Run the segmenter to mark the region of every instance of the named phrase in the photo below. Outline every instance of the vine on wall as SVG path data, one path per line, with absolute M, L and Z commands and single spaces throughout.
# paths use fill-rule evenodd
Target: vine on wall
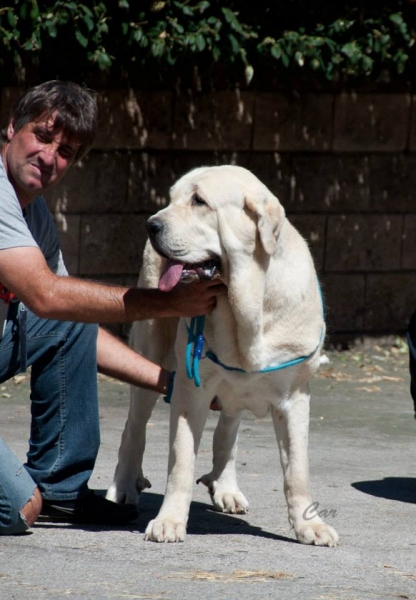
M 35 0 L 9 0 L 6 6 L 0 8 L 0 62 L 4 74 L 12 74 L 19 82 L 24 82 L 29 69 L 39 68 L 49 76 L 64 76 L 69 72 L 73 77 L 84 78 L 93 73 L 116 74 L 127 78 L 133 73 L 150 72 L 156 68 L 161 79 L 173 70 L 195 67 L 207 72 L 220 63 L 230 78 L 248 85 L 255 80 L 258 73 L 267 69 L 291 70 L 300 73 L 312 73 L 329 82 L 363 77 L 374 80 L 384 77 L 411 77 L 414 70 L 414 43 L 416 39 L 416 4 L 411 1 L 382 1 L 368 0 L 352 7 L 348 2 L 332 3 L 316 0 L 313 5 L 305 0 L 288 0 L 283 3 L 258 0 L 253 4 L 222 0 L 156 0 L 152 1 L 116 0 L 99 1 Z

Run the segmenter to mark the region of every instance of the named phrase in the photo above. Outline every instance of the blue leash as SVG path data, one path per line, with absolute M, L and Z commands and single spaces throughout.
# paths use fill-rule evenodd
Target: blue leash
M 185 364 L 187 377 L 194 380 L 196 387 L 201 387 L 201 382 L 199 372 L 199 363 L 203 352 L 204 340 L 203 334 L 205 323 L 205 316 L 191 318 L 191 323 L 188 332 L 188 340 L 186 350 Z
M 187 377 L 194 380 L 196 387 L 201 387 L 201 382 L 199 372 L 199 364 L 202 354 L 204 343 L 203 333 L 205 324 L 205 316 L 191 318 L 191 323 L 188 329 L 188 339 L 186 348 L 185 365 Z M 173 393 L 174 379 L 177 371 L 173 371 L 170 375 L 166 396 L 164 396 L 164 401 L 169 404 Z

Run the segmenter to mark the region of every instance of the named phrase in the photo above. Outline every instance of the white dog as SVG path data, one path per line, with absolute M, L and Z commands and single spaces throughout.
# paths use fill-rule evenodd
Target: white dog
M 219 297 L 216 308 L 204 320 L 164 319 L 134 323 L 131 340 L 135 348 L 149 358 L 176 372 L 171 406 L 169 467 L 166 493 L 160 512 L 146 529 L 146 539 L 161 542 L 184 541 L 192 494 L 195 458 L 212 399 L 218 395 L 222 408 L 214 437 L 212 471 L 199 479 L 208 487 L 215 509 L 229 513 L 246 513 L 249 504 L 237 485 L 235 458 L 238 427 L 242 411 L 249 408 L 259 419 L 271 411 L 284 475 L 284 487 L 290 522 L 301 543 L 334 546 L 338 541 L 338 534 L 318 516 L 309 517 L 307 511 L 311 504 L 308 466 L 309 380 L 319 365 L 319 356 L 325 333 L 321 295 L 312 259 L 306 243 L 286 218 L 279 200 L 251 173 L 242 167 L 226 166 L 197 168 L 181 178 L 171 189 L 171 203 L 148 220 L 148 228 L 151 245 L 147 244 L 139 286 L 169 288 L 176 284 L 184 270 L 204 274 L 215 265 L 221 278 L 228 288 L 228 295 Z M 123 435 L 115 477 L 106 497 L 118 502 L 137 502 L 140 492 L 151 485 L 142 472 L 146 425 L 157 398 L 154 392 L 132 389 L 130 412 Z

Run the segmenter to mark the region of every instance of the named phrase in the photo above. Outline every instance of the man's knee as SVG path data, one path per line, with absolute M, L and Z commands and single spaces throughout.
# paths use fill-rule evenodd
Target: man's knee
M 42 506 L 42 498 L 40 492 L 38 488 L 36 488 L 33 495 L 27 503 L 25 504 L 20 512 L 20 515 L 28 527 L 31 527 L 35 523 L 39 516 L 41 512 Z
M 11 501 L 7 511 L 5 506 L 3 506 L 2 516 L 0 520 L 0 535 L 16 535 L 25 533 L 34 525 L 40 514 L 42 507 L 42 498 L 39 489 L 36 487 L 31 497 L 23 506 L 19 508 L 16 506 L 16 502 Z
M 29 529 L 37 519 L 42 507 L 42 501 L 41 496 L 36 484 L 20 461 L 0 438 L 0 535 L 7 535 L 23 533 Z

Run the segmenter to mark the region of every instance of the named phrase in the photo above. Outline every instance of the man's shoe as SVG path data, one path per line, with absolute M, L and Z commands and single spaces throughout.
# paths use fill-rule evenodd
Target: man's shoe
M 123 525 L 135 520 L 138 516 L 138 510 L 134 504 L 117 504 L 104 498 L 91 491 L 86 495 L 75 500 L 65 501 L 43 500 L 43 504 L 41 513 L 38 518 L 38 522 L 56 522 L 86 524 L 118 525 Z

